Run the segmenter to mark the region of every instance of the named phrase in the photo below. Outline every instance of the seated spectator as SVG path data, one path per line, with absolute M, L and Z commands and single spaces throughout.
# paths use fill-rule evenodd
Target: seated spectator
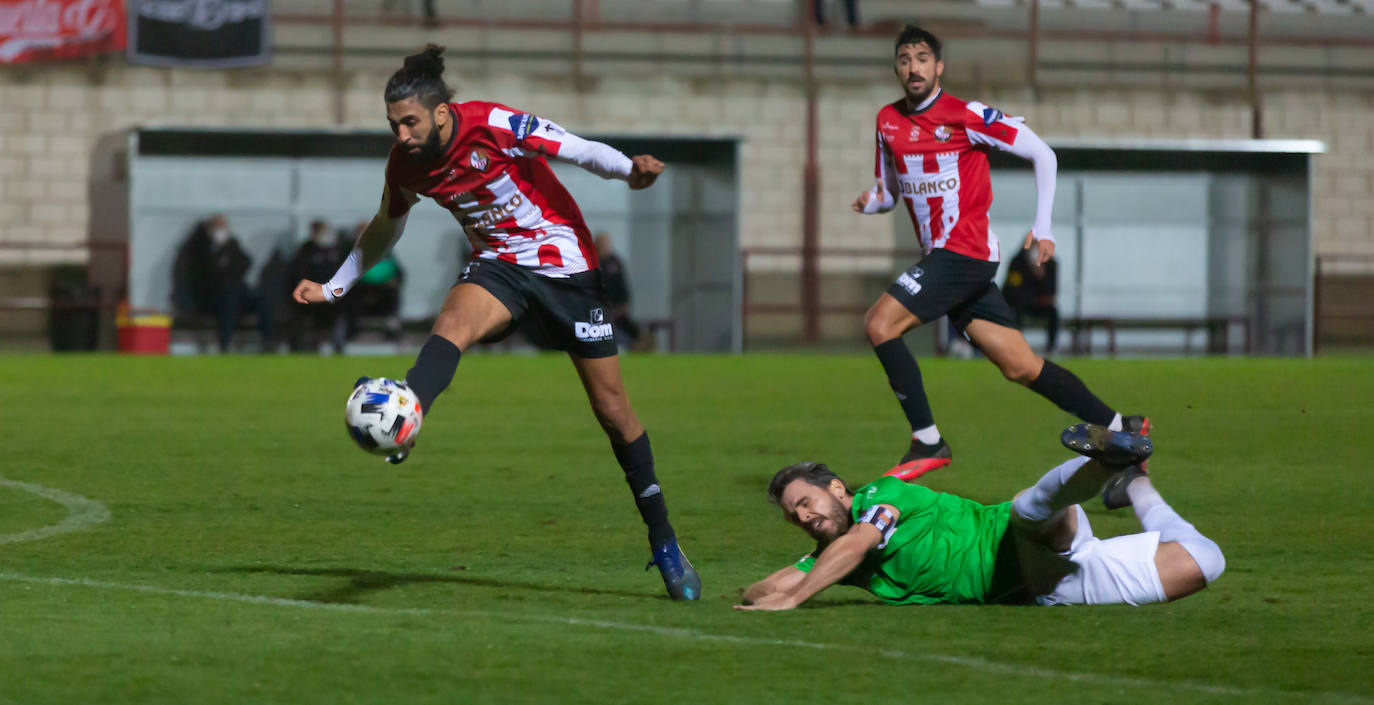
M 221 352 L 228 352 L 241 316 L 256 313 L 264 350 L 270 350 L 273 339 L 273 320 L 258 291 L 247 285 L 245 277 L 253 262 L 231 231 L 226 216 L 217 214 L 197 225 L 179 251 L 174 268 L 174 305 L 182 312 L 188 311 L 216 318 L 219 348 Z
M 310 237 L 296 251 L 289 266 L 287 280 L 293 282 L 308 279 L 315 281 L 328 281 L 348 254 L 345 245 L 340 242 L 339 233 L 325 221 L 317 219 L 310 224 Z M 295 325 L 291 341 L 292 351 L 298 351 L 318 349 L 325 334 L 336 352 L 342 352 L 346 341 L 348 321 L 343 304 L 327 306 L 307 306 L 292 302 Z
M 630 317 L 630 293 L 627 274 L 623 262 L 615 252 L 610 237 L 606 232 L 596 234 L 594 241 L 598 252 L 602 281 L 610 311 L 613 328 L 622 347 L 635 347 L 641 336 L 641 330 L 637 322 Z
M 1010 264 L 1003 288 L 1004 297 L 1018 317 L 1018 327 L 1022 326 L 1027 315 L 1045 318 L 1047 328 L 1046 353 L 1054 352 L 1059 326 L 1059 313 L 1056 306 L 1057 284 L 1057 263 L 1053 257 L 1042 266 L 1036 263 L 1036 258 L 1029 249 L 1021 249 Z

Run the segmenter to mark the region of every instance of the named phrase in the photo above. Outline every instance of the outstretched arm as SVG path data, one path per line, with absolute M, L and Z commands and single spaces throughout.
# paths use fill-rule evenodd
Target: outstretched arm
M 752 585 L 743 592 L 741 601 L 745 604 L 753 604 L 765 599 L 776 593 L 784 593 L 791 590 L 805 578 L 806 573 L 791 564 Z
M 868 551 L 884 547 L 894 531 L 900 512 L 891 505 L 883 504 L 871 507 L 861 520 L 855 523 L 849 531 L 826 547 L 819 555 L 811 569 L 799 578 L 785 569 L 750 587 L 758 595 L 752 598 L 747 590 L 745 597 L 750 604 L 736 605 L 737 610 L 785 610 L 795 608 L 811 597 L 841 580 L 858 568 Z M 769 584 L 779 589 L 760 595 Z
M 663 163 L 650 155 L 637 155 L 632 158 L 604 143 L 579 137 L 549 119 L 522 113 L 511 113 L 503 109 L 492 111 L 490 124 L 511 135 L 517 146 L 507 151 L 518 156 L 544 156 L 578 166 L 603 178 L 624 180 L 635 190 L 649 187 L 663 170 Z
M 970 141 L 1002 150 L 1032 162 L 1037 190 L 1036 212 L 1032 227 L 1025 239 L 1022 249 L 1029 249 L 1033 244 L 1038 246 L 1038 263 L 1042 265 L 1054 255 L 1055 243 L 1051 230 L 1051 219 L 1057 179 L 1057 157 L 1051 148 L 1025 124 L 1023 118 L 1010 118 L 993 109 L 978 103 L 969 103 L 970 109 L 975 115 L 970 122 L 967 132 Z M 977 118 L 979 114 L 986 116 L 982 121 Z
M 375 265 L 401 236 L 410 205 L 414 203 L 410 195 L 388 186 L 384 191 L 378 212 L 359 236 L 351 252 L 330 280 L 323 284 L 304 279 L 298 283 L 293 292 L 293 299 L 300 304 L 332 303 L 345 296 L 362 275 Z M 401 198 L 406 200 L 403 206 L 391 203 L 391 198 Z

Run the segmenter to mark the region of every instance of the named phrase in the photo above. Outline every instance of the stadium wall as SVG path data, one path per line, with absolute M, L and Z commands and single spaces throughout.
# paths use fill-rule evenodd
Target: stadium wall
M 135 125 L 327 127 L 332 124 L 334 75 L 320 70 L 250 70 L 211 72 L 108 66 L 47 65 L 0 68 L 0 243 L 0 264 L 37 265 L 85 261 L 84 241 L 88 224 L 87 180 L 91 150 L 99 134 Z M 460 95 L 496 100 L 547 115 L 579 132 L 741 136 L 741 246 L 798 246 L 801 236 L 804 96 L 801 83 L 789 80 L 676 78 L 662 75 L 599 78 L 577 93 L 566 78 L 492 74 L 458 79 Z M 1374 146 L 1374 91 L 1326 90 L 1297 87 L 1266 91 L 1262 105 L 1267 138 L 1323 139 L 1329 151 L 1316 160 L 1314 237 L 1318 255 L 1374 254 L 1374 163 L 1364 158 Z M 1249 101 L 1243 92 L 1113 88 L 1047 89 L 1036 95 L 1022 87 L 992 87 L 979 91 L 952 84 L 950 92 L 996 105 L 1008 114 L 1027 116 L 1030 125 L 1045 137 L 1247 138 L 1250 133 Z M 822 246 L 886 248 L 909 245 L 910 229 L 897 218 L 864 218 L 851 213 L 847 204 L 871 179 L 873 115 L 879 106 L 895 97 L 892 82 L 886 78 L 869 82 L 823 81 L 819 93 Z M 359 70 L 345 75 L 344 126 L 383 128 L 380 92 L 387 73 Z M 795 268 L 795 260 L 758 258 L 755 268 Z M 840 271 L 853 264 L 828 258 L 822 267 Z

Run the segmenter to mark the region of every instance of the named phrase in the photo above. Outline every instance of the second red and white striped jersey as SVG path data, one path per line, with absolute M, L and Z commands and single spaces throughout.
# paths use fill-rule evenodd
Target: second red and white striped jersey
M 1000 111 L 977 102 L 965 101 L 940 92 L 919 109 L 911 110 L 904 99 L 883 107 L 877 115 L 874 197 L 865 212 L 888 211 L 898 194 L 904 200 L 924 250 L 945 249 L 984 261 L 1000 261 L 1000 245 L 989 227 L 988 213 L 993 196 L 990 182 L 987 151 L 995 147 L 1036 161 L 1038 203 L 1052 204 L 1055 168 L 1053 152 L 1017 118 L 1007 118 Z M 1033 231 L 1038 239 L 1051 240 L 1048 204 L 1043 209 L 1038 207 Z M 1047 171 L 1048 186 L 1040 176 Z
M 400 222 L 420 196 L 429 197 L 466 225 L 477 258 L 504 260 L 545 276 L 562 278 L 598 267 L 597 252 L 578 206 L 546 162 L 545 156 L 576 164 L 607 178 L 628 178 L 632 160 L 609 146 L 577 137 L 550 120 L 491 102 L 470 101 L 448 105 L 456 119 L 455 132 L 441 160 L 417 161 L 393 145 L 386 169 L 386 215 Z M 483 208 L 475 212 L 461 209 Z

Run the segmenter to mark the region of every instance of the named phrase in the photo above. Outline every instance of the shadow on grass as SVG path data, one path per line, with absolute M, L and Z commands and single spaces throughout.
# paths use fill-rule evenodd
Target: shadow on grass
M 601 588 L 560 586 L 460 575 L 442 575 L 418 573 L 399 573 L 351 568 L 300 568 L 284 566 L 257 565 L 211 569 L 211 572 L 228 573 L 269 573 L 281 575 L 316 576 L 348 579 L 344 584 L 296 598 L 305 601 L 338 604 L 356 604 L 368 593 L 406 585 L 429 583 L 451 584 L 500 589 L 570 594 L 590 594 L 645 599 L 669 599 L 667 595 L 611 590 Z

